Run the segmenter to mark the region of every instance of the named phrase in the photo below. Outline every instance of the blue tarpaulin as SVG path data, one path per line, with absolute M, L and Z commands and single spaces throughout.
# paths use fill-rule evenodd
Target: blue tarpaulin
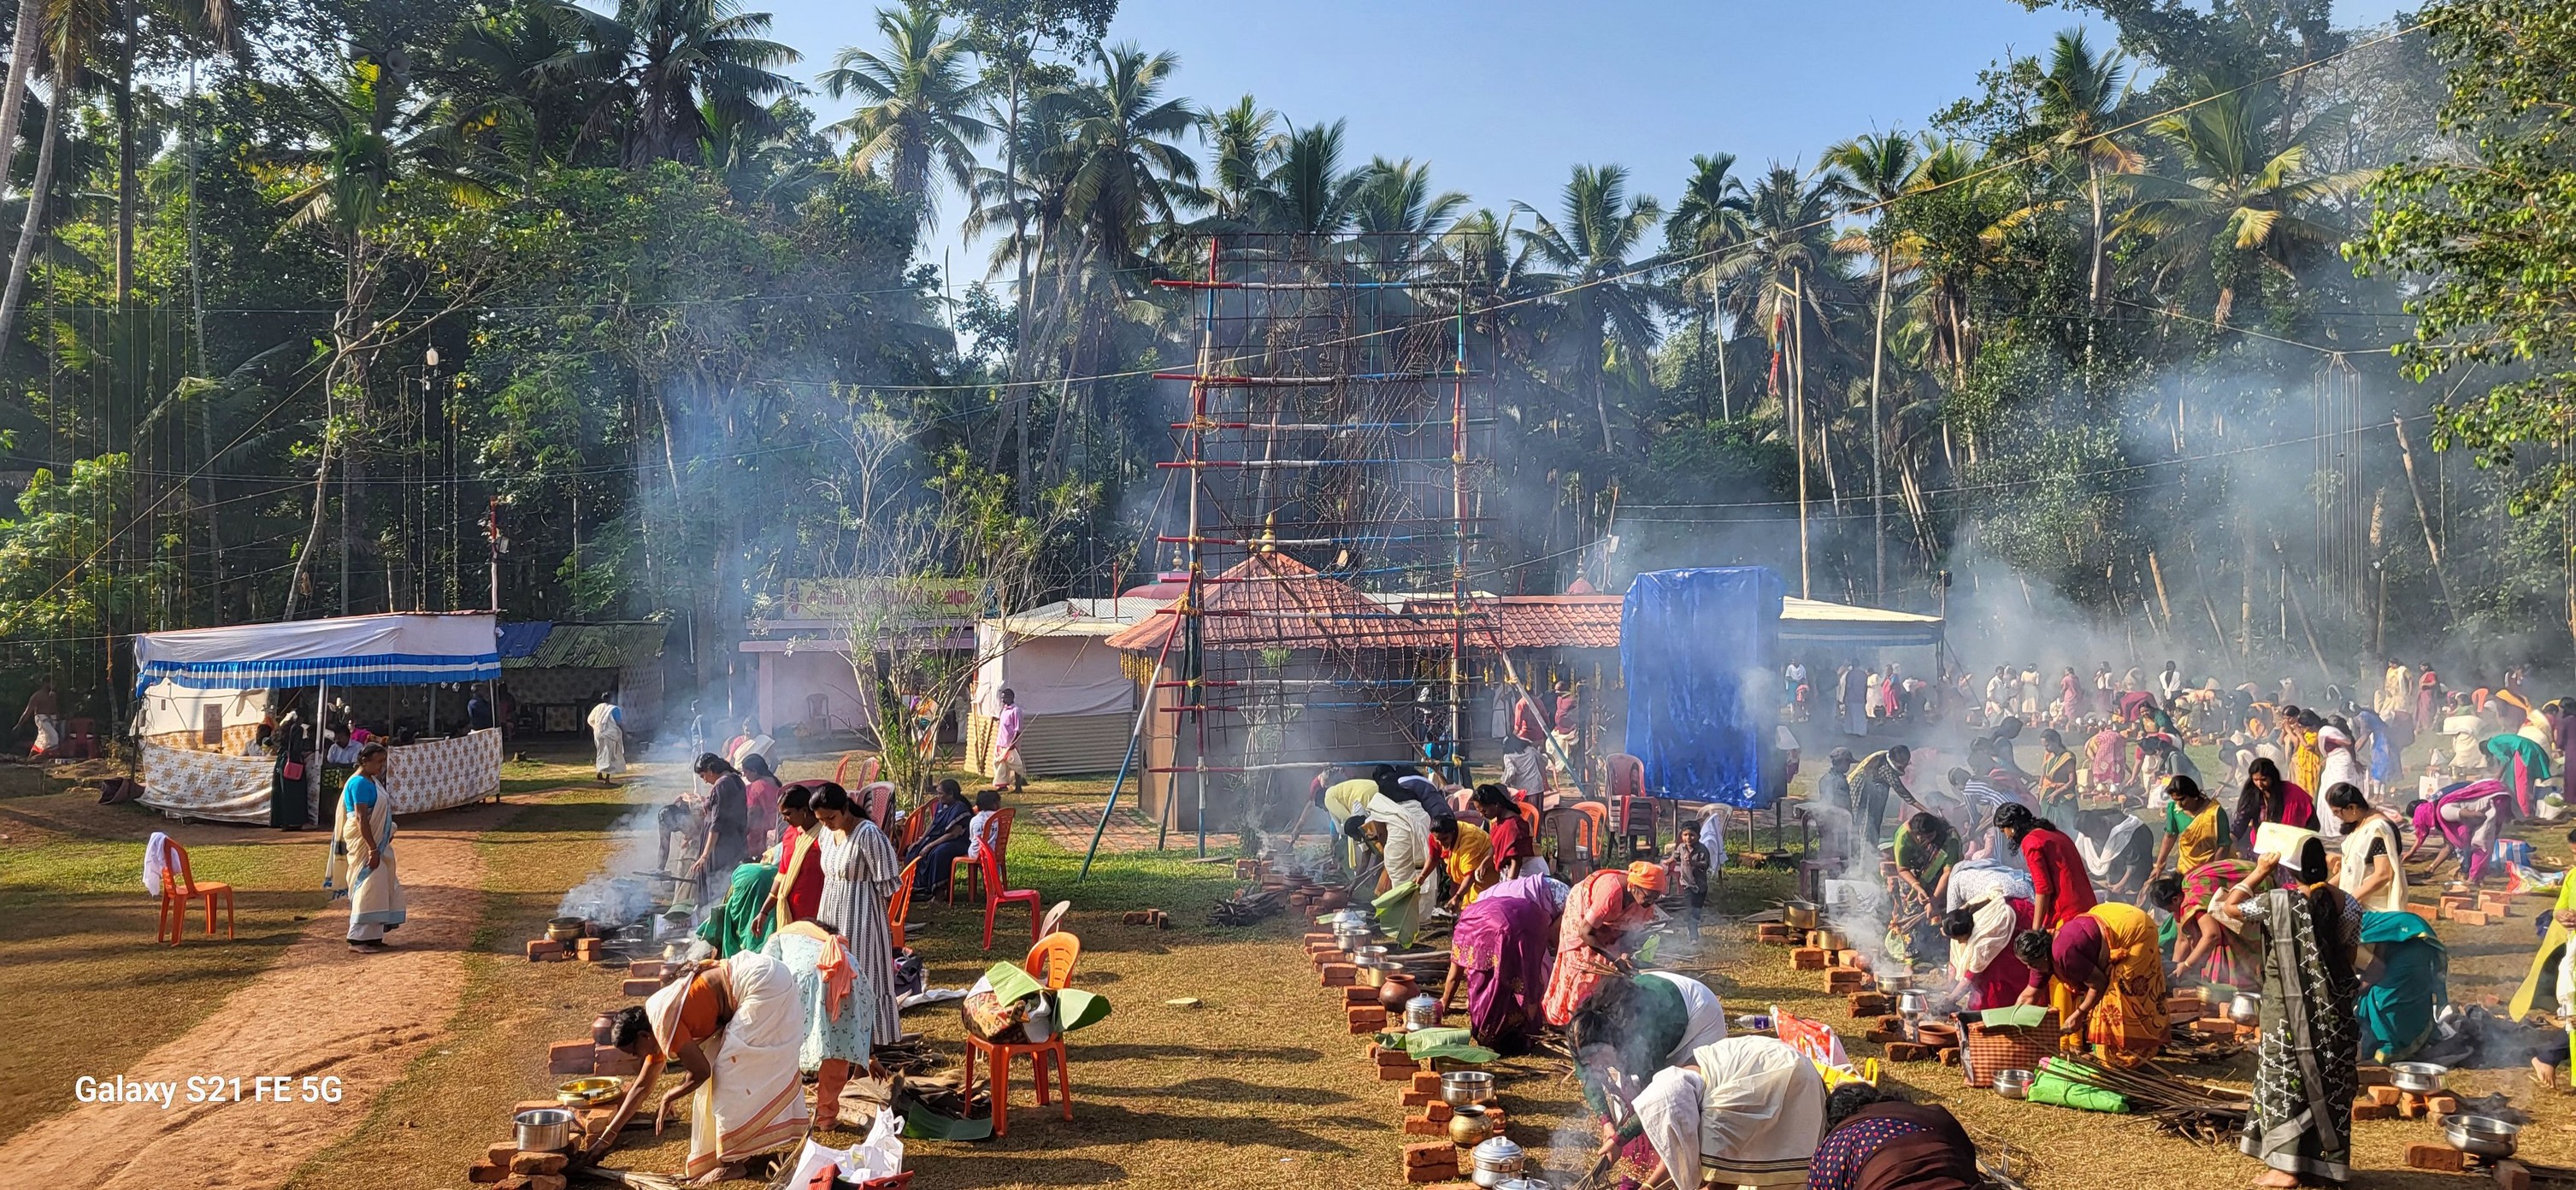
M 1768 761 L 1777 711 L 1775 655 L 1785 590 L 1780 576 L 1766 567 L 1725 567 L 1657 571 L 1639 575 L 1628 590 L 1622 610 L 1621 661 L 1628 702 L 1625 750 L 1643 761 L 1645 789 L 1653 796 L 1754 808 L 1767 807 L 1779 794 Z
M 554 626 L 552 622 L 534 621 L 530 622 L 501 622 L 498 627 L 498 656 L 504 660 L 532 657 L 551 633 Z

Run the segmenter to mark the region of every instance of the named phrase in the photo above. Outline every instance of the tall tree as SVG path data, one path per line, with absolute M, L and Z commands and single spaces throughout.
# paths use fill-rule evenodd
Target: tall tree
M 1569 377 L 1578 395 L 1588 396 L 1595 407 L 1605 455 L 1617 452 L 1605 380 L 1613 365 L 1640 366 L 1658 338 L 1657 308 L 1667 299 L 1651 275 L 1657 264 L 1655 257 L 1633 259 L 1645 235 L 1659 224 L 1663 213 L 1650 196 L 1628 197 L 1626 169 L 1618 165 L 1577 166 L 1561 195 L 1559 217 L 1553 220 L 1522 203 L 1514 207 L 1532 217 L 1532 227 L 1517 231 L 1517 242 L 1550 272 L 1531 272 L 1528 281 L 1553 294 L 1569 337 Z M 1610 358 L 1614 347 L 1622 358 Z
M 887 42 L 882 52 L 844 47 L 818 81 L 833 98 L 859 94 L 865 105 L 832 128 L 853 137 L 852 161 L 864 167 L 885 162 L 894 192 L 919 204 L 924 228 L 936 226 L 936 198 L 930 183 L 934 171 L 961 190 L 972 186 L 975 149 L 989 137 L 992 129 L 969 112 L 980 101 L 981 87 L 967 69 L 967 49 L 961 34 L 947 26 L 938 8 L 926 0 L 913 0 L 905 9 L 879 9 L 876 23 Z
M 542 0 L 576 45 L 545 64 L 554 77 L 596 84 L 593 105 L 584 128 L 587 136 L 602 138 L 622 135 L 622 157 L 631 166 L 666 160 L 696 161 L 705 132 L 702 103 L 711 102 L 742 115 L 757 112 L 770 100 L 796 91 L 795 81 L 773 69 L 800 60 L 797 50 L 765 37 L 773 21 L 769 13 L 743 13 L 737 0 L 620 0 L 614 13 L 598 12 L 567 0 Z
M 1870 437 L 1871 487 L 1876 596 L 1885 597 L 1884 425 L 1881 402 L 1887 322 L 1897 263 L 1890 236 L 1882 233 L 1886 221 L 1874 219 L 1866 242 L 1877 263 L 1878 280 L 1874 301 L 1868 411 Z M 1897 200 L 1916 180 L 1916 140 L 1903 134 L 1866 134 L 1828 149 L 1824 161 L 1848 178 L 1851 193 L 1850 214 L 1871 215 Z
M 1197 118 L 1201 136 L 1210 147 L 1210 183 L 1207 189 L 1215 219 L 1240 225 L 1249 219 L 1253 196 L 1283 151 L 1286 136 L 1276 131 L 1277 113 L 1259 106 L 1248 93 L 1226 108 L 1201 111 Z
M 2231 87 L 2214 80 L 2200 82 L 2197 105 L 2158 120 L 2151 129 L 2172 148 L 2174 173 L 2142 172 L 2123 176 L 2138 199 L 2119 221 L 2119 230 L 2152 238 L 2160 278 L 2215 286 L 2211 321 L 2228 324 L 2240 289 L 2267 271 L 2290 276 L 2302 253 L 2327 250 L 2344 238 L 2318 207 L 2324 200 L 2350 192 L 2368 177 L 2366 170 L 2325 175 L 2309 168 L 2310 139 L 2324 121 L 2292 128 L 2278 93 L 2268 83 Z
M 2048 72 L 2040 84 L 2042 126 L 2050 132 L 2051 145 L 2083 162 L 2091 229 L 2089 269 L 2090 299 L 2097 313 L 2105 296 L 2104 258 L 2107 235 L 2104 176 L 2136 171 L 2142 163 L 2138 154 L 2113 138 L 2118 110 L 2126 96 L 2126 61 L 2117 51 L 2095 53 L 2081 28 L 2059 32 L 2053 46 Z
M 1744 241 L 1748 208 L 1742 180 L 1734 175 L 1735 154 L 1694 155 L 1692 170 L 1666 223 L 1667 251 L 1679 271 L 1681 296 L 1691 304 L 1700 329 L 1693 348 L 1702 354 L 1698 369 L 1704 377 L 1712 338 L 1718 353 L 1721 413 L 1731 416 L 1725 385 L 1724 322 L 1718 309 L 1722 296 L 1718 270 L 1728 252 Z M 1703 386 L 1698 414 L 1704 421 L 1708 413 Z
M 1384 266 L 1401 267 L 1418 259 L 1426 247 L 1439 237 L 1470 199 L 1459 191 L 1432 192 L 1428 163 L 1417 163 L 1410 158 L 1394 161 L 1379 156 L 1360 172 L 1361 186 L 1352 203 L 1355 227 L 1369 238 L 1360 246 L 1363 254 Z

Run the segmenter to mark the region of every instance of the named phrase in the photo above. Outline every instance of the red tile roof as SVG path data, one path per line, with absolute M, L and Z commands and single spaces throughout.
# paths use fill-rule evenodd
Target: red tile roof
M 1282 648 L 1446 649 L 1450 640 L 1444 624 L 1416 618 L 1373 600 L 1341 581 L 1324 576 L 1288 554 L 1271 552 L 1252 555 L 1206 584 L 1202 635 L 1206 647 L 1241 650 Z M 1107 639 L 1109 647 L 1136 652 L 1158 652 L 1180 621 L 1178 615 L 1168 609 Z
M 1472 599 L 1467 641 L 1470 650 L 1491 650 L 1498 636 L 1502 647 L 1511 650 L 1559 648 L 1618 648 L 1623 597 L 1618 595 L 1569 594 L 1565 595 L 1482 597 Z M 1437 618 L 1432 622 L 1445 626 L 1449 607 L 1448 600 L 1417 598 L 1407 601 L 1406 609 Z

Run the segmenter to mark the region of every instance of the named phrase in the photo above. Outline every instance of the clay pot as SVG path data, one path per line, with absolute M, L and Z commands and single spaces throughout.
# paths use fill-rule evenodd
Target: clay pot
M 1379 989 L 1378 1002 L 1390 1012 L 1400 1012 L 1407 1001 L 1417 994 L 1416 981 L 1410 976 L 1395 975 L 1388 977 Z
M 1331 911 L 1346 907 L 1349 903 L 1349 898 L 1346 893 L 1336 890 L 1322 893 L 1316 902 L 1318 908 L 1324 911 Z

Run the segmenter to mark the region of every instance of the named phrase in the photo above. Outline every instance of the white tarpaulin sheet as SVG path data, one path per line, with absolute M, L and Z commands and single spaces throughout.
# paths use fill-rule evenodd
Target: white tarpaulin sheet
M 388 614 L 170 631 L 135 637 L 138 697 L 157 681 L 197 689 L 298 688 L 325 683 L 358 686 L 410 685 L 491 680 L 500 676 L 495 617 L 489 613 L 396 613 Z
M 172 817 L 264 824 L 269 820 L 273 759 L 266 756 L 234 756 L 166 747 L 146 742 L 142 747 L 144 794 L 137 800 Z M 420 813 L 466 804 L 495 794 L 499 788 L 504 746 L 499 730 L 485 729 L 458 738 L 436 739 L 390 749 L 383 786 L 396 815 Z
M 1000 626 L 988 621 L 978 625 L 978 652 L 987 655 L 978 670 L 972 707 L 988 717 L 999 715 L 998 690 L 1009 686 L 1024 715 L 1041 716 L 1133 713 L 1136 683 L 1120 670 L 1120 653 L 1095 636 L 1019 636 L 1005 644 Z

